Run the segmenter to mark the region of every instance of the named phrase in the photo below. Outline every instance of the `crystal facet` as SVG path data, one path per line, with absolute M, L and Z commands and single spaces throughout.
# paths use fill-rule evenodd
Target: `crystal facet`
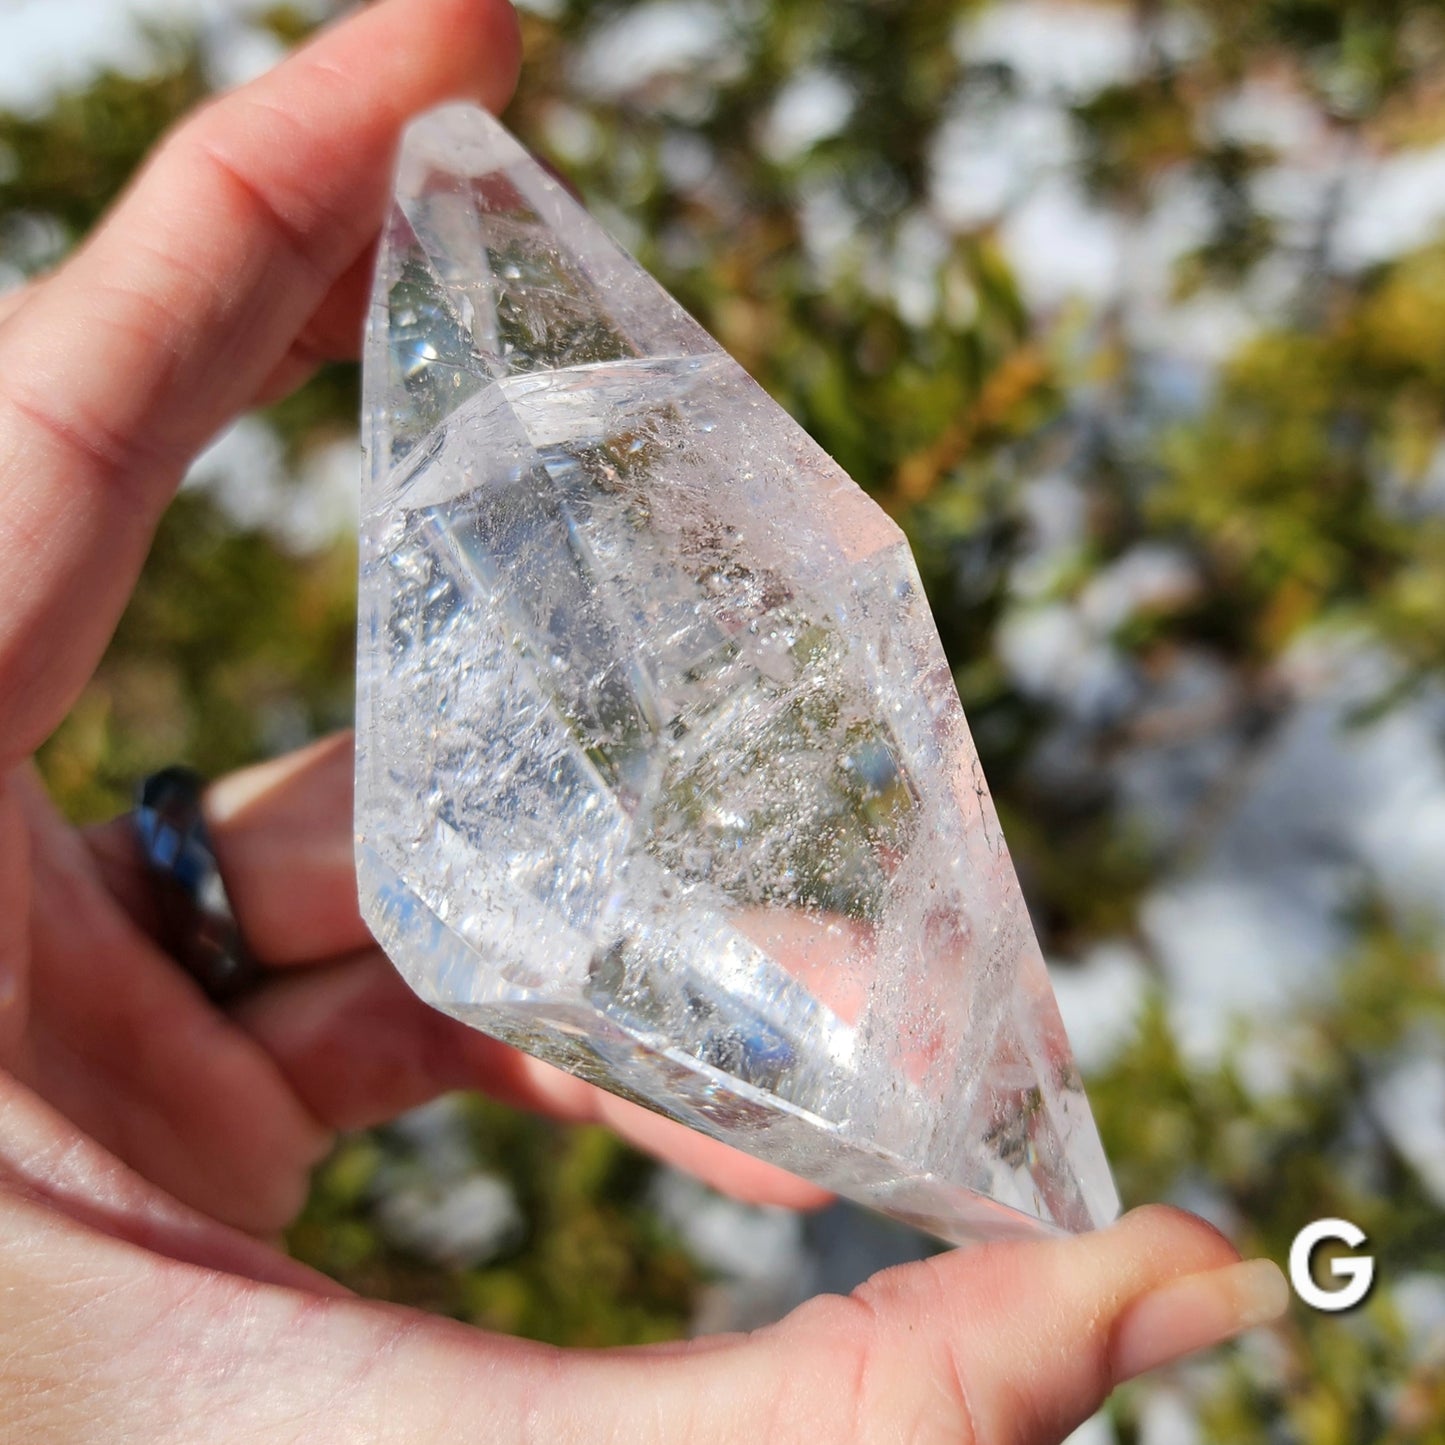
M 1091 1228 L 1114 1216 L 1117 1199 L 961 708 L 906 542 L 895 525 L 495 121 L 472 107 L 446 107 L 412 126 L 405 143 L 370 316 L 365 397 L 369 468 L 363 494 L 357 805 L 358 870 L 370 927 L 415 990 L 440 1009 L 547 1060 L 872 1207 L 952 1240 Z

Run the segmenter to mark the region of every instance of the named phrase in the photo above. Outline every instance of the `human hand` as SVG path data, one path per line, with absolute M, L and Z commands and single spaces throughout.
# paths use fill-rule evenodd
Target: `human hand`
M 144 886 L 125 824 L 78 835 L 48 805 L 28 758 L 78 695 L 120 615 L 157 521 L 191 458 L 233 415 L 294 388 L 321 358 L 354 353 L 396 137 L 408 116 L 451 97 L 504 101 L 517 67 L 516 28 L 501 0 L 386 0 L 331 30 L 269 76 L 207 107 L 166 142 L 110 220 L 59 273 L 9 300 L 0 329 L 0 592 L 8 601 L 0 620 L 0 1438 L 33 1441 L 460 1440 L 473 1438 L 842 1439 L 1055 1440 L 1121 1376 L 1230 1333 L 1280 1307 L 1282 1284 L 1271 1266 L 1232 1266 L 1234 1251 L 1203 1224 L 1171 1211 L 1149 1210 L 1098 1236 L 953 1254 L 881 1276 L 850 1299 L 816 1300 L 768 1332 L 665 1349 L 567 1355 L 355 1298 L 260 1242 L 290 1219 L 334 1130 L 369 1124 L 446 1089 L 472 1085 L 567 1118 L 595 1118 L 746 1197 L 806 1205 L 818 1191 L 514 1053 L 424 1007 L 372 947 L 357 913 L 351 856 L 349 744 L 337 739 L 215 785 L 209 818 L 237 914 L 267 974 L 262 986 L 223 1012 L 152 941 Z

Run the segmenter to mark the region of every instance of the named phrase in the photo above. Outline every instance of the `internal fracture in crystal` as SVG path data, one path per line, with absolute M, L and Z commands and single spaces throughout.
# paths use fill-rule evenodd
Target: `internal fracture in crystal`
M 491 117 L 458 105 L 416 122 L 405 141 L 368 327 L 360 636 L 357 831 L 362 906 L 378 939 L 416 991 L 439 1008 L 519 1047 L 836 1191 L 952 1240 L 1091 1228 L 1116 1214 L 1117 1200 L 993 807 L 907 545 L 898 529 Z

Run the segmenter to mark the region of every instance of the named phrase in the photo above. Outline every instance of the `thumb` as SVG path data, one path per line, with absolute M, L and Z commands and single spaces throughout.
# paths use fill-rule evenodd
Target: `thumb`
M 1100 1233 L 956 1252 L 885 1272 L 834 1306 L 817 1300 L 779 1327 L 794 1337 L 793 1348 L 823 1350 L 822 1334 L 806 1318 L 809 1308 L 842 1309 L 831 1348 L 834 1404 L 839 1439 L 903 1438 L 977 1445 L 1055 1445 L 1101 1405 L 1116 1384 L 1282 1315 L 1289 1298 L 1279 1267 L 1264 1259 L 1243 1263 L 1226 1239 L 1193 1215 L 1157 1206 L 1139 1210 Z
M 1289 1296 L 1279 1268 L 1266 1260 L 1242 1263 L 1230 1243 L 1203 1221 L 1176 1210 L 1151 1206 L 1096 1234 L 962 1250 L 879 1274 L 849 1297 L 820 1296 L 772 1327 L 750 1335 L 638 1350 L 513 1359 L 504 1375 L 515 1392 L 507 1418 L 525 1401 L 523 1439 L 658 1441 L 674 1445 L 726 1445 L 760 1438 L 779 1445 L 906 1440 L 953 1445 L 1056 1445 L 1124 1380 L 1279 1316 Z M 430 1337 L 419 1357 L 398 1366 L 409 1397 L 450 1398 L 469 1355 L 475 1371 L 478 1336 Z M 444 1428 L 414 1438 L 461 1443 L 469 1435 Z M 495 1411 L 500 1377 L 494 1372 L 487 1387 Z

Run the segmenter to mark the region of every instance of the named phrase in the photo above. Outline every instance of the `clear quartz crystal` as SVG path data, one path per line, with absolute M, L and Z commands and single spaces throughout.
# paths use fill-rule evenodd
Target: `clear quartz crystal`
M 423 118 L 407 134 L 370 315 L 365 404 L 369 464 L 362 501 L 357 817 L 360 893 L 371 929 L 415 990 L 438 1008 L 557 1065 L 813 1181 L 953 1241 L 1090 1228 L 1115 1216 L 1117 1199 L 991 801 L 911 556 L 899 529 L 491 117 L 457 105 Z

